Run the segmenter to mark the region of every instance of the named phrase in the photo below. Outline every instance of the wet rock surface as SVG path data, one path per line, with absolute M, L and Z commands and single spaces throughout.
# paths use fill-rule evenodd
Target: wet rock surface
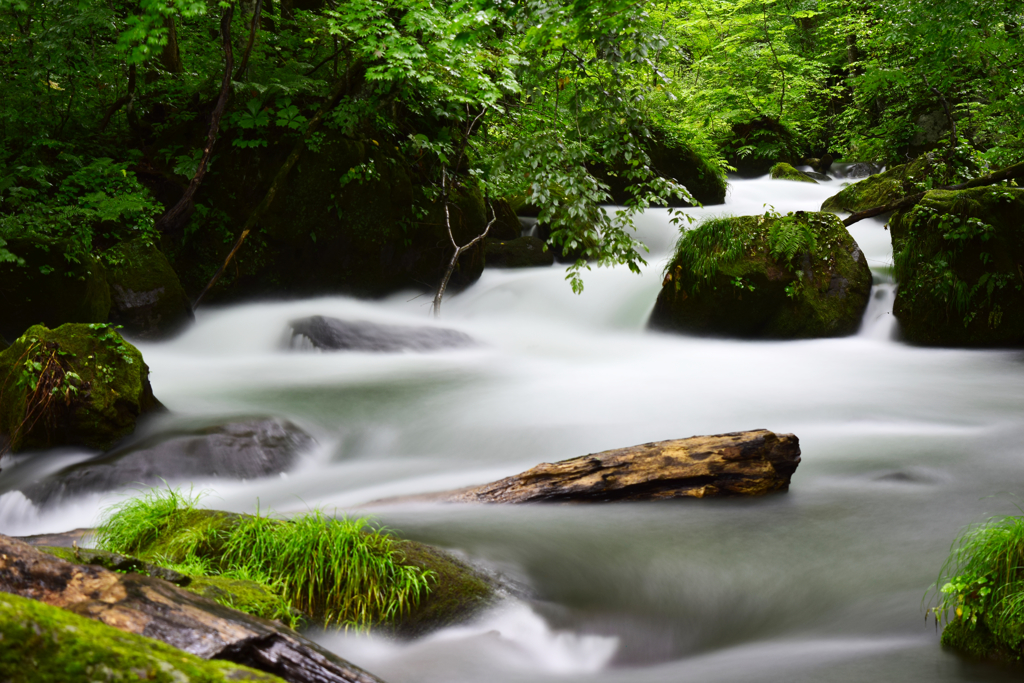
M 23 494 L 38 505 L 82 494 L 112 490 L 133 484 L 158 485 L 165 481 L 170 482 L 212 477 L 251 479 L 278 474 L 292 467 L 299 455 L 315 443 L 313 438 L 290 421 L 274 418 L 256 418 L 207 427 L 190 432 L 155 436 L 124 448 L 100 455 L 93 459 L 67 467 L 23 488 Z
M 799 440 L 795 435 L 756 430 L 649 443 L 540 465 L 520 474 L 480 486 L 439 493 L 377 501 L 381 503 L 430 501 L 463 503 L 604 502 L 747 496 L 756 496 L 787 491 L 793 474 L 800 462 Z
M 310 347 L 326 351 L 367 351 L 389 353 L 408 351 L 420 352 L 471 346 L 476 344 L 470 336 L 455 330 L 444 328 L 391 325 L 362 321 L 349 321 L 321 316 L 314 316 L 293 321 L 291 325 L 292 330 L 291 343 L 292 348 Z
M 545 266 L 551 266 L 554 262 L 554 254 L 552 250 L 545 250 L 543 241 L 534 236 L 527 235 L 511 240 L 485 239 L 485 267 L 514 268 Z
M 21 541 L 0 535 L 0 591 L 61 608 L 126 632 L 155 639 L 203 659 L 225 660 L 273 674 L 293 683 L 379 683 L 379 679 L 335 655 L 280 624 L 232 610 L 156 577 L 117 573 L 98 566 L 74 564 L 46 554 Z

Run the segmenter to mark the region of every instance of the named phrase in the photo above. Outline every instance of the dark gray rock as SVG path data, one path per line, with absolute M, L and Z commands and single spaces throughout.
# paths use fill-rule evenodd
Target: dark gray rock
M 270 418 L 235 422 L 209 427 L 188 433 L 163 434 L 64 468 L 24 488 L 22 493 L 37 504 L 88 493 L 112 490 L 133 484 L 156 485 L 167 482 L 213 477 L 249 479 L 278 474 L 290 468 L 299 454 L 314 443 L 314 439 L 291 422 Z
M 291 347 L 299 349 L 307 347 L 323 350 L 371 351 L 376 352 L 427 351 L 475 345 L 474 340 L 464 333 L 446 328 L 424 327 L 379 324 L 366 321 L 347 321 L 319 315 L 292 321 Z
M 527 235 L 511 240 L 485 239 L 485 267 L 515 268 L 541 266 L 551 266 L 554 262 L 554 254 L 552 250 L 545 250 L 543 241 L 536 237 Z

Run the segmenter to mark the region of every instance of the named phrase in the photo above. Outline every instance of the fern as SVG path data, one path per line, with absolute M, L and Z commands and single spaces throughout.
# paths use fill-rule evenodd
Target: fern
M 809 221 L 793 220 L 793 216 L 786 216 L 774 221 L 769 225 L 768 236 L 768 244 L 771 255 L 787 262 L 791 261 L 796 254 L 802 252 L 815 253 L 817 245 L 814 228 Z

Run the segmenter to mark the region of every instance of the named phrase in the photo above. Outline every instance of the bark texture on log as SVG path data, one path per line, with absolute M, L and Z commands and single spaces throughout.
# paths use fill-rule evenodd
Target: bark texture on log
M 95 566 L 73 564 L 43 553 L 24 542 L 0 535 L 0 591 L 40 601 L 104 623 L 120 630 L 152 638 L 205 659 L 220 659 L 246 665 L 278 676 L 293 683 L 382 683 L 379 679 L 325 650 L 283 625 L 236 611 L 179 588 L 162 579 L 134 574 L 122 574 Z
M 764 495 L 788 490 L 791 478 L 800 461 L 799 439 L 791 434 L 777 434 L 761 429 L 755 430 L 650 443 L 583 456 L 554 463 L 544 463 L 517 475 L 481 486 L 422 496 L 393 499 L 386 502 L 437 501 L 467 503 L 599 502 L 657 500 L 688 497 L 698 498 Z

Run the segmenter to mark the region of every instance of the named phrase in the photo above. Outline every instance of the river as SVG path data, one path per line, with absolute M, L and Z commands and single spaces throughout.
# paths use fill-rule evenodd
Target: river
M 850 338 L 789 342 L 742 342 L 647 332 L 645 328 L 676 233 L 663 210 L 651 210 L 638 221 L 639 236 L 652 248 L 641 277 L 620 268 L 588 271 L 582 296 L 573 295 L 561 267 L 485 272 L 476 285 L 445 300 L 439 322 L 430 317 L 429 297 L 403 293 L 377 302 L 338 297 L 204 309 L 189 332 L 166 344 L 142 344 L 155 393 L 174 413 L 162 426 L 200 415 L 278 415 L 294 419 L 320 443 L 287 475 L 251 481 L 194 481 L 207 506 L 238 511 L 323 509 L 356 514 L 360 505 L 378 498 L 483 483 L 547 461 L 651 441 L 758 428 L 798 434 L 804 456 L 789 493 L 766 499 L 579 506 L 479 507 L 423 504 L 368 508 L 381 523 L 407 537 L 443 546 L 504 576 L 517 589 L 478 621 L 408 643 L 355 634 L 317 634 L 318 641 L 392 683 L 502 683 L 514 681 L 792 683 L 1017 681 L 1020 675 L 989 665 L 968 663 L 941 649 L 934 621 L 926 621 L 924 599 L 960 529 L 993 515 L 1017 513 L 1024 431 L 1024 354 L 1013 351 L 968 351 L 914 348 L 901 343 L 892 317 L 889 234 L 880 221 L 863 221 L 851 229 L 877 276 L 861 332 Z M 447 326 L 479 340 L 476 347 L 421 354 L 314 353 L 287 349 L 288 321 L 314 314 L 387 323 Z M 119 495 L 87 496 L 39 511 L 5 481 L 19 470 L 6 464 L 0 484 L 0 529 L 9 534 L 40 533 L 90 525 Z M 732 181 L 728 204 L 691 213 L 756 213 L 816 209 L 840 182 L 814 185 L 760 179 Z M 85 457 L 65 450 L 48 456 L 53 467 Z

